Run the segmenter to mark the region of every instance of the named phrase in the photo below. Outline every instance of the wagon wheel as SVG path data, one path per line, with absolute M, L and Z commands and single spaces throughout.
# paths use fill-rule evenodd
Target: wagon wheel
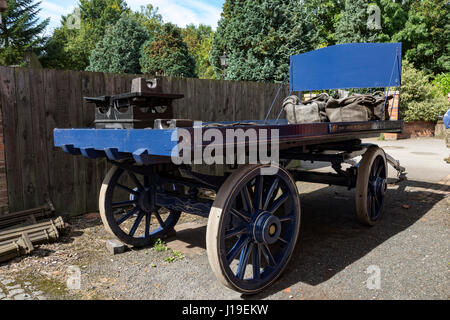
M 261 175 L 261 169 L 269 165 L 246 165 L 234 172 L 225 182 L 218 192 L 209 216 L 206 241 L 209 262 L 216 276 L 223 284 L 232 289 L 244 293 L 255 293 L 262 290 L 274 282 L 285 268 L 293 252 L 299 231 L 300 223 L 300 203 L 295 183 L 288 172 L 284 169 L 272 166 L 279 171 L 274 175 Z
M 358 219 L 362 224 L 373 226 L 380 217 L 383 211 L 384 201 L 387 188 L 387 179 L 388 173 L 385 152 L 380 148 L 372 145 L 365 153 L 362 158 L 358 171 L 356 185 L 356 191 L 355 195 L 356 199 L 356 211 Z
M 171 211 L 158 207 L 155 202 L 156 185 L 152 184 L 151 175 L 142 175 L 114 166 L 108 173 L 104 180 L 100 191 L 99 206 L 101 217 L 106 230 L 123 242 L 132 246 L 141 247 L 151 245 L 155 239 L 161 238 L 173 229 L 180 217 L 180 212 L 176 211 Z

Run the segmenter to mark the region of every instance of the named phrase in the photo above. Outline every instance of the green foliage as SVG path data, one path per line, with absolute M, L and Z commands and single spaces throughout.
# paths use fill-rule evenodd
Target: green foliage
M 195 59 L 196 63 L 196 67 L 195 71 L 199 78 L 204 79 L 208 79 L 214 78 L 214 70 L 210 63 L 209 58 L 209 54 L 212 45 L 212 41 L 214 34 L 210 26 L 206 26 L 201 24 L 197 27 L 192 24 L 181 30 L 182 34 L 183 40 L 186 44 L 188 48 L 189 54 Z
M 398 2 L 390 0 L 377 0 L 376 3 L 381 11 L 381 25 L 382 29 L 378 35 L 378 42 L 388 42 L 392 41 L 393 37 L 399 32 L 403 29 L 408 19 L 409 1 L 398 1 Z
M 438 92 L 440 92 L 443 96 L 447 97 L 450 92 L 450 73 L 443 73 L 436 76 L 432 83 Z
M 402 70 L 402 86 L 400 110 L 400 118 L 406 121 L 416 121 L 420 120 L 429 121 L 437 121 L 439 116 L 444 115 L 448 108 L 447 99 L 439 94 L 429 81 L 428 77 L 425 73 L 414 68 L 412 64 L 404 60 Z
M 183 41 L 179 27 L 172 24 L 168 23 L 163 25 L 160 32 L 157 37 L 146 42 L 142 48 L 140 61 L 143 73 L 180 77 L 195 77 L 195 59 L 189 54 L 187 44 Z
M 315 27 L 319 29 L 320 47 L 324 47 L 336 44 L 336 27 L 337 23 L 342 15 L 342 12 L 345 8 L 345 1 L 337 0 L 310 0 L 305 2 L 308 10 L 315 12 Z
M 135 19 L 137 19 L 142 26 L 147 30 L 151 38 L 154 38 L 160 31 L 163 24 L 163 20 L 162 16 L 158 12 L 158 8 L 153 7 L 153 5 L 149 4 L 146 6 L 141 6 L 140 12 L 136 12 L 132 13 Z
M 375 42 L 378 38 L 380 31 L 378 30 L 372 30 L 367 27 L 368 19 L 368 12 L 369 0 L 346 0 L 344 10 L 337 24 L 336 31 L 336 37 L 337 43 L 347 43 L 370 42 Z
M 156 239 L 153 245 L 153 249 L 157 252 L 161 252 L 170 250 L 162 240 L 158 238 L 159 239 Z
M 289 69 L 289 56 L 315 49 L 319 44 L 319 32 L 315 25 L 314 12 L 300 1 L 270 0 L 255 1 L 251 0 L 239 0 L 235 1 L 227 0 L 223 7 L 222 17 L 218 24 L 217 31 L 214 38 L 210 55 L 210 60 L 218 77 L 222 77 L 222 68 L 219 57 L 225 52 L 228 57 L 228 66 L 224 75 L 225 79 L 240 80 L 249 80 L 266 82 L 283 80 Z
M 146 29 L 133 18 L 124 13 L 116 24 L 108 29 L 105 35 L 92 52 L 90 58 L 90 64 L 87 69 L 89 71 L 117 73 L 132 73 L 136 74 L 141 72 L 139 63 L 140 53 L 140 48 L 149 37 Z
M 38 16 L 40 9 L 41 2 L 36 2 L 33 0 L 7 0 L 8 9 L 3 13 L 2 20 L 0 27 L 0 65 L 14 65 L 23 63 L 25 51 L 31 50 L 39 54 L 43 49 L 46 38 L 40 35 L 45 29 L 49 23 L 48 19 L 40 22 Z
M 181 254 L 181 252 L 174 250 L 171 251 L 172 255 L 173 256 L 166 257 L 164 260 L 167 262 L 171 263 L 177 260 L 182 260 L 184 257 L 185 256 Z
M 90 63 L 89 59 L 92 51 L 101 40 L 108 28 L 119 20 L 123 12 L 130 12 L 124 0 L 80 0 L 79 6 L 81 17 L 81 29 L 70 29 L 67 24 L 68 16 L 63 16 L 61 19 L 62 26 L 55 29 L 53 34 L 48 43 L 46 52 L 41 59 L 43 66 L 47 68 L 52 68 L 78 70 L 85 70 Z
M 417 1 L 412 4 L 408 14 L 408 19 L 403 29 L 396 34 L 393 38 L 394 41 L 398 41 L 403 43 L 404 57 L 408 60 L 413 63 L 416 68 L 423 70 L 427 73 L 435 73 L 450 72 L 450 2 L 447 0 L 424 0 Z

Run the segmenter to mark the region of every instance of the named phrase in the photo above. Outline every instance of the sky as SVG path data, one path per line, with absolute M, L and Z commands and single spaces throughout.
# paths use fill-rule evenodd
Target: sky
M 141 6 L 144 6 L 150 3 L 155 7 L 159 7 L 159 13 L 162 15 L 165 22 L 171 22 L 181 27 L 192 23 L 196 25 L 201 24 L 210 25 L 215 29 L 221 13 L 223 4 L 225 0 L 125 0 L 129 7 L 134 10 L 139 10 Z M 71 13 L 78 4 L 78 0 L 41 0 L 41 8 L 40 17 L 43 19 L 50 18 L 50 22 L 47 33 L 51 33 L 53 29 L 60 25 L 60 19 L 61 15 L 66 15 Z

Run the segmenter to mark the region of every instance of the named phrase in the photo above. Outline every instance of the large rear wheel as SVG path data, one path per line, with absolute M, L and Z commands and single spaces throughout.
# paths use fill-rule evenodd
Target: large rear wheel
M 263 175 L 261 169 L 267 169 L 269 165 L 245 165 L 233 173 L 225 182 L 218 192 L 209 216 L 206 243 L 209 262 L 217 278 L 226 286 L 239 292 L 250 294 L 257 293 L 272 284 L 281 274 L 289 261 L 295 246 L 299 232 L 300 222 L 300 203 L 296 185 L 289 173 L 284 169 L 276 167 L 277 173 L 273 175 Z

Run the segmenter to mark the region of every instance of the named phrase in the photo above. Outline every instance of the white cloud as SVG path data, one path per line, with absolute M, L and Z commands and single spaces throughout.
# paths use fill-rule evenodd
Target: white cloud
M 199 0 L 128 0 L 127 3 L 132 9 L 137 10 L 142 6 L 146 6 L 147 4 L 151 4 L 159 9 L 159 13 L 162 15 L 165 22 L 171 22 L 181 27 L 185 26 L 192 23 L 196 25 L 202 24 L 211 25 L 214 29 L 217 27 L 217 23 L 220 18 L 221 8 L 208 4 Z
M 49 1 L 43 0 L 40 7 L 42 9 L 39 14 L 39 16 L 42 20 L 50 18 L 50 22 L 46 32 L 49 36 L 56 27 L 60 26 L 61 16 L 69 14 L 73 11 L 75 7 L 74 5 L 62 6 Z

